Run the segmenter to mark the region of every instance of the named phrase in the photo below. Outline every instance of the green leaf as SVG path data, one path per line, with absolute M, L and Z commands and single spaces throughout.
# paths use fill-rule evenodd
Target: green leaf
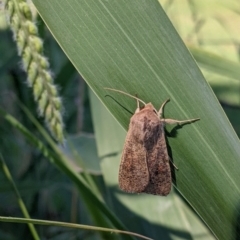
M 134 236 L 139 238 L 149 240 L 153 240 L 150 238 L 148 238 L 139 234 L 133 233 L 127 231 L 123 231 L 119 230 L 105 228 L 78 224 L 63 222 L 55 221 L 51 221 L 35 219 L 31 219 L 25 218 L 26 219 L 21 218 L 9 217 L 4 217 L 0 216 L 0 221 L 6 222 L 19 223 L 24 223 L 40 225 L 54 226 L 69 227 L 67 228 L 78 229 L 83 229 L 87 230 L 103 232 L 107 232 L 112 234 L 114 233 Z
M 38 11 L 56 39 L 69 58 L 91 88 L 126 130 L 129 121 L 130 115 L 110 98 L 105 98 L 106 93 L 133 112 L 137 106 L 134 100 L 119 94 L 105 91 L 103 87 L 112 87 L 138 96 L 146 102 L 152 102 L 157 110 L 163 101 L 170 97 L 172 101 L 165 107 L 165 117 L 179 119 L 200 118 L 201 120 L 193 124 L 186 125 L 177 131 L 177 135 L 172 135 L 168 138 L 172 159 L 179 169 L 176 173 L 176 185 L 178 190 L 198 213 L 217 237 L 224 239 L 231 239 L 239 237 L 237 222 L 239 215 L 240 150 L 239 141 L 219 103 L 195 62 L 170 22 L 157 0 L 133 0 L 129 1 L 119 0 L 106 1 L 98 0 L 61 1 L 57 0 L 46 1 L 34 0 Z

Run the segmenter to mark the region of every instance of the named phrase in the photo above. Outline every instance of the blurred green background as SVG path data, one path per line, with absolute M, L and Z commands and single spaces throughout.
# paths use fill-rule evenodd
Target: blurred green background
M 167 199 L 148 195 L 130 195 L 121 193 L 115 180 L 118 173 L 116 164 L 120 161 L 121 151 L 126 133 L 104 107 L 89 88 L 57 43 L 42 20 L 34 9 L 40 36 L 44 41 L 44 53 L 48 57 L 54 77 L 63 101 L 65 129 L 67 134 L 65 147 L 59 146 L 60 150 L 66 155 L 66 159 L 79 175 L 86 179 L 91 178 L 92 184 L 96 189 L 96 195 L 100 194 L 110 212 L 116 215 L 128 230 L 142 234 L 155 239 L 214 239 L 214 236 L 204 223 L 177 191 L 173 190 Z M 218 1 L 185 1 L 161 0 L 160 3 L 184 42 L 189 49 L 221 104 L 238 136 L 240 135 L 240 80 L 239 76 L 240 38 L 239 30 L 240 20 L 240 4 L 238 0 L 222 1 L 220 5 Z M 9 124 L 4 118 L 0 117 L 0 151 L 3 156 L 26 206 L 32 218 L 61 221 L 93 225 L 100 225 L 101 221 L 98 216 L 94 216 L 99 205 L 95 205 L 95 211 L 89 211 L 88 203 L 93 200 L 78 193 L 76 183 L 47 159 L 42 152 L 35 148 L 17 128 Z M 20 122 L 36 137 L 49 147 L 47 140 L 40 136 L 39 131 L 15 101 L 21 101 L 37 119 L 38 114 L 36 106 L 33 100 L 31 88 L 27 87 L 26 75 L 21 66 L 21 60 L 18 56 L 12 34 L 7 25 L 5 11 L 0 10 L 0 107 L 12 115 Z M 125 239 L 126 236 L 106 234 L 85 230 L 75 230 L 51 226 L 36 226 L 40 239 Z M 0 216 L 9 216 L 22 217 L 15 195 L 3 172 L 0 170 Z M 33 239 L 27 225 L 1 222 L 0 227 L 0 239 Z M 110 144 L 114 153 L 102 162 Z M 117 225 L 107 221 L 103 212 L 101 218 L 106 220 L 105 227 L 112 227 Z M 157 205 L 161 215 L 155 216 L 152 207 Z M 38 119 L 43 126 L 43 119 Z

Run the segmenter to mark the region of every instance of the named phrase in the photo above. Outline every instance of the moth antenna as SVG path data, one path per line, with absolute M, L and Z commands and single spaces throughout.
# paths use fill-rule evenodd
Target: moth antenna
M 128 96 L 135 99 L 139 101 L 145 105 L 146 105 L 146 103 L 140 99 L 134 96 L 132 96 L 132 95 L 127 93 L 120 90 L 118 90 L 110 88 L 104 88 L 104 89 L 117 92 Z

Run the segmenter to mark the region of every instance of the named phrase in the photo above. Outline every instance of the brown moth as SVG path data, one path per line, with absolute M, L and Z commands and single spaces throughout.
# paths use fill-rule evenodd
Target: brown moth
M 164 105 L 169 101 L 169 99 L 164 102 L 157 112 L 151 103 L 145 103 L 136 97 L 121 91 L 108 88 L 104 88 L 109 90 L 116 91 L 129 96 L 137 100 L 137 108 L 133 116 L 131 117 L 129 127 L 124 146 L 119 171 L 119 186 L 123 191 L 133 193 L 145 193 L 164 196 L 168 195 L 171 190 L 171 183 L 172 181 L 171 176 L 170 159 L 168 155 L 164 129 L 164 124 L 183 124 L 197 121 L 200 118 L 181 121 L 172 119 L 166 119 L 162 118 Z M 140 108 L 139 102 L 143 102 L 144 106 Z

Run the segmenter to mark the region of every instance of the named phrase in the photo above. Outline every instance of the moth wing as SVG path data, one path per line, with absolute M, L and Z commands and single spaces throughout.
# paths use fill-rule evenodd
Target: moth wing
M 153 137 L 149 136 L 148 137 L 149 139 L 153 139 L 154 137 L 154 141 L 150 141 L 154 146 L 153 148 L 150 144 L 149 149 L 151 148 L 151 150 L 147 151 L 147 163 L 149 172 L 149 176 L 150 178 L 149 183 L 143 191 L 144 192 L 149 194 L 166 196 L 167 195 L 168 195 L 171 190 L 172 181 L 171 176 L 171 171 L 167 149 L 165 138 L 164 129 L 163 124 L 160 122 L 152 132 L 154 135 Z M 157 134 L 158 132 L 157 137 L 156 136 L 156 132 Z M 145 147 L 148 149 L 148 146 Z
M 119 174 L 119 186 L 123 191 L 128 192 L 135 193 L 139 193 L 143 191 L 147 185 L 149 181 L 149 173 L 147 165 L 146 152 L 146 151 L 142 143 L 136 140 L 133 135 L 129 134 L 128 134 L 126 138 L 120 165 Z

